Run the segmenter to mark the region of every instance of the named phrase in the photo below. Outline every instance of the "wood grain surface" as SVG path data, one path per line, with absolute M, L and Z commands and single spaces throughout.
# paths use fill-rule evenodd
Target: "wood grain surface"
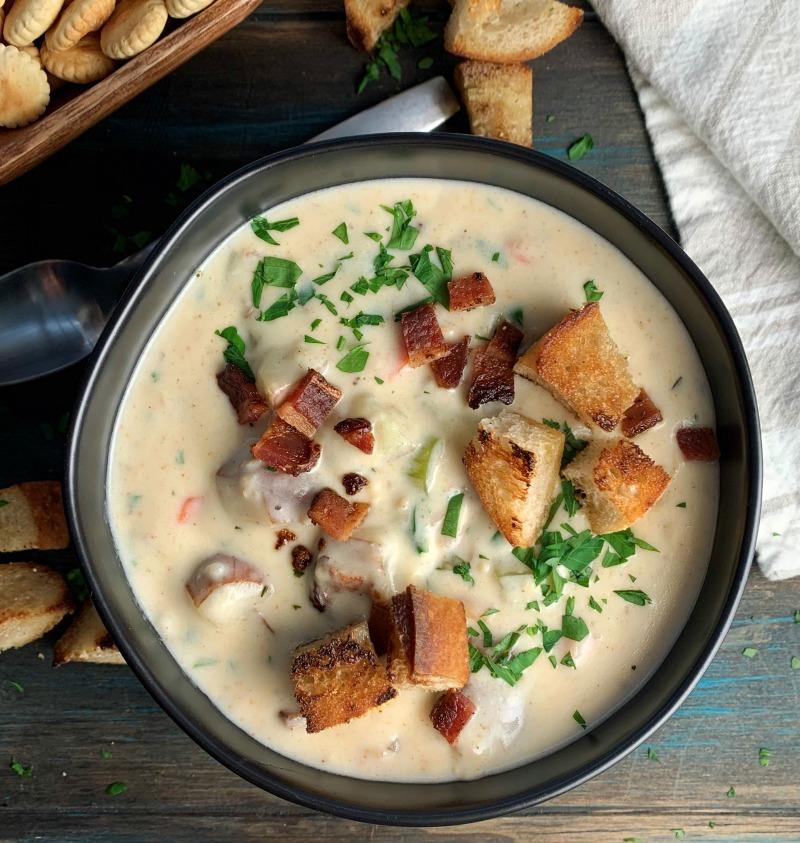
M 713 665 L 684 705 L 650 742 L 659 760 L 650 760 L 645 746 L 591 782 L 526 814 L 453 829 L 418 830 L 369 827 L 317 814 L 264 794 L 214 762 L 173 724 L 125 667 L 68 665 L 55 672 L 50 666 L 51 639 L 0 656 L 0 841 L 203 841 L 208 840 L 347 841 L 371 838 L 398 841 L 438 840 L 609 843 L 626 840 L 669 841 L 683 828 L 686 840 L 800 842 L 800 670 L 791 670 L 791 655 L 800 656 L 800 625 L 792 620 L 800 605 L 800 580 L 771 584 L 753 571 L 734 625 Z M 248 20 L 32 172 L 0 190 L 0 271 L 32 259 L 65 255 L 101 264 L 118 258 L 113 245 L 132 251 L 131 235 L 158 234 L 205 183 L 261 155 L 289 146 L 399 89 L 388 79 L 355 96 L 363 59 L 346 44 L 339 0 L 268 0 Z M 567 145 L 588 130 L 597 146 L 578 166 L 615 188 L 670 231 L 669 213 L 622 57 L 592 14 L 572 39 L 535 63 L 535 143 L 540 150 L 565 159 Z M 63 425 L 82 373 L 78 367 L 41 382 L 0 391 L 0 484 L 60 476 L 64 448 Z M 405 84 L 453 67 L 435 44 L 404 59 Z M 46 558 L 65 568 L 75 564 L 70 551 L 56 554 L 19 554 L 2 559 Z M 192 164 L 203 177 L 196 185 L 176 184 L 181 164 Z M 11 757 L 33 767 L 31 778 L 20 778 L 7 768 Z M 124 795 L 106 796 L 105 787 L 118 780 L 129 785 Z M 423 54 L 436 57 L 431 71 L 415 69 Z M 772 750 L 769 767 L 758 766 L 761 746 Z M 759 649 L 754 659 L 742 657 L 743 647 Z M 448 128 L 464 130 L 463 116 Z

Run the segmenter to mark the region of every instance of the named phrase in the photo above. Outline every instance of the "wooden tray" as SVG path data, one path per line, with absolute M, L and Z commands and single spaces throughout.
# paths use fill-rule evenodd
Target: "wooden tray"
M 175 28 L 141 53 L 120 66 L 106 78 L 90 86 L 71 86 L 56 92 L 44 116 L 26 127 L 8 130 L 0 128 L 0 185 L 7 183 L 35 166 L 119 107 L 163 77 L 241 21 L 260 5 L 261 0 L 217 0 L 199 14 L 177 24 Z

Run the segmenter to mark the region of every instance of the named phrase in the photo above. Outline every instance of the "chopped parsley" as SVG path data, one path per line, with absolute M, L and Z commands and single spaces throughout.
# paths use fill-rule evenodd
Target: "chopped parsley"
M 769 766 L 771 755 L 772 754 L 770 749 L 763 747 L 759 749 L 759 753 L 758 758 L 760 766 L 765 767 Z
M 255 308 L 260 308 L 262 294 L 264 286 L 293 289 L 298 279 L 302 273 L 302 269 L 293 261 L 272 256 L 267 256 L 259 260 L 253 275 L 251 283 L 252 303 Z
M 404 200 L 396 203 L 391 207 L 383 205 L 383 209 L 392 215 L 393 221 L 387 247 L 392 249 L 409 250 L 414 246 L 420 229 L 411 225 L 412 218 L 416 215 L 416 211 L 411 200 Z
M 374 379 L 377 384 L 382 385 L 386 382 L 381 378 L 377 376 L 374 376 Z
M 339 336 L 338 341 L 337 339 L 336 347 L 337 351 L 339 351 L 343 350 L 346 344 L 346 342 L 344 336 Z
M 104 749 L 102 749 L 100 753 L 101 758 L 104 760 L 109 760 L 112 758 L 112 754 L 110 750 Z
M 596 302 L 601 300 L 604 294 L 604 292 L 598 289 L 593 279 L 589 279 L 583 286 L 583 288 L 585 295 L 586 302 Z
M 524 317 L 523 312 L 521 308 L 513 308 L 509 313 L 510 320 L 522 328 L 524 323 Z
M 754 647 L 745 647 L 742 651 L 742 655 L 747 658 L 753 658 L 758 654 L 758 649 Z
M 340 294 L 340 300 L 344 302 L 349 305 L 354 300 L 352 295 L 345 291 Z
M 570 652 L 568 651 L 561 660 L 560 663 L 561 665 L 575 669 L 577 669 L 573 658 Z
M 449 309 L 449 294 L 447 286 L 452 277 L 453 271 L 453 265 L 451 251 L 442 247 L 435 247 L 436 255 L 439 262 L 439 267 L 431 259 L 431 254 L 435 248 L 428 243 L 420 252 L 409 256 L 409 261 L 413 273 L 426 289 L 435 301 Z
M 115 796 L 120 795 L 126 792 L 128 788 L 127 784 L 120 781 L 116 781 L 108 785 L 105 790 L 105 793 L 110 796 Z
M 331 233 L 340 240 L 346 245 L 350 244 L 349 243 L 349 238 L 348 229 L 346 223 L 342 221 Z
M 530 610 L 540 611 L 540 607 L 537 600 L 532 600 L 526 604 L 525 609 Z
M 588 441 L 577 438 L 568 424 L 565 421 L 562 425 L 557 421 L 550 419 L 542 419 L 543 423 L 556 430 L 561 430 L 565 435 L 565 440 L 564 451 L 561 464 L 562 469 L 572 461 L 578 453 L 588 445 Z
M 199 668 L 212 666 L 216 664 L 217 660 L 213 658 L 204 657 L 197 660 L 192 666 L 194 668 Z
M 227 341 L 228 344 L 223 352 L 223 356 L 226 362 L 230 363 L 238 367 L 252 383 L 255 381 L 255 376 L 253 371 L 245 357 L 245 343 L 239 334 L 236 326 L 229 326 L 223 329 L 215 331 L 215 335 Z
M 463 492 L 454 495 L 449 499 L 441 531 L 442 535 L 448 536 L 453 538 L 457 537 L 459 517 L 464 496 Z
M 185 463 L 185 455 L 183 450 L 179 450 L 176 455 L 175 460 L 177 464 L 182 465 Z
M 341 371 L 348 373 L 355 373 L 363 371 L 369 357 L 369 353 L 362 344 L 351 349 L 335 366 Z
M 792 670 L 800 670 L 800 657 L 796 656 L 792 656 L 790 664 Z
M 433 65 L 434 61 L 432 57 L 423 57 L 418 63 L 418 68 L 424 70 L 430 69 Z
M 24 687 L 20 683 L 13 680 L 5 680 L 10 685 L 20 694 L 24 693 Z
M 311 344 L 327 344 L 322 341 L 307 334 L 304 337 L 304 342 Z
M 338 311 L 335 306 L 328 297 L 321 293 L 317 292 L 314 295 L 327 310 L 333 315 L 338 316 Z
M 77 600 L 82 603 L 89 594 L 89 589 L 85 577 L 81 568 L 75 567 L 66 572 L 65 577 Z
M 254 217 L 250 222 L 251 229 L 256 236 L 271 245 L 280 245 L 270 234 L 270 231 L 284 232 L 299 225 L 299 219 L 295 217 L 274 222 L 269 222 L 266 217 Z
M 587 625 L 582 619 L 578 618 L 571 614 L 565 614 L 562 618 L 562 633 L 565 638 L 576 641 L 581 641 L 589 635 L 589 630 Z
M 728 798 L 735 798 L 736 794 L 735 788 L 732 786 L 728 788 L 727 794 L 726 794 Z
M 571 481 L 566 479 L 561 481 L 561 486 L 563 498 L 563 506 L 570 517 L 574 516 L 581 507 L 581 503 L 576 496 L 574 487 Z
M 382 235 L 377 232 L 364 232 L 365 236 L 366 236 L 376 242 L 380 242 L 382 239 Z
M 452 568 L 453 573 L 459 576 L 465 582 L 471 585 L 475 585 L 475 581 L 470 572 L 471 570 L 471 566 L 469 562 L 467 562 L 459 557 L 454 557 L 459 561 Z
M 356 316 L 349 319 L 343 318 L 340 319 L 340 324 L 344 325 L 352 330 L 357 341 L 359 341 L 364 337 L 360 329 L 368 325 L 372 326 L 376 326 L 384 323 L 384 319 L 382 315 L 359 312 Z
M 492 607 L 487 609 L 482 613 L 481 617 L 488 617 L 495 614 L 499 613 L 499 609 Z
M 680 828 L 670 829 L 674 835 L 675 839 L 680 840 L 685 839 L 686 833 L 684 829 Z
M 651 598 L 644 592 L 640 590 L 616 590 L 613 592 L 624 600 L 635 605 L 644 606 L 652 602 Z
M 496 263 L 499 262 L 500 258 L 500 252 L 494 252 L 492 256 L 491 261 Z
M 335 265 L 334 270 L 323 274 L 311 279 L 311 283 L 319 286 L 323 285 L 335 277 L 341 266 L 340 262 Z
M 320 318 L 315 318 L 312 322 L 310 327 L 311 331 L 314 331 L 320 325 L 322 321 Z
M 651 761 L 656 761 L 656 762 L 660 761 L 657 751 L 651 747 L 648 747 L 647 752 L 647 759 Z
M 587 133 L 570 145 L 568 149 L 568 157 L 570 161 L 576 161 L 581 159 L 590 151 L 594 148 L 594 144 L 592 136 Z
M 261 312 L 257 318 L 258 321 L 272 321 L 285 316 L 294 309 L 298 300 L 298 292 L 293 288 L 288 292 L 283 294 L 265 310 Z
M 26 767 L 19 761 L 12 758 L 9 764 L 9 769 L 21 778 L 30 778 L 32 775 L 33 765 Z
M 501 679 L 511 686 L 515 685 L 521 678 L 524 671 L 533 664 L 542 651 L 541 647 L 534 647 L 511 656 L 511 651 L 519 640 L 525 627 L 523 626 L 509 633 L 494 646 L 491 632 L 483 620 L 479 620 L 478 624 L 483 633 L 483 645 L 487 650 L 483 652 L 469 642 L 470 664 L 471 672 L 478 672 L 484 665 L 494 678 Z
M 581 726 L 582 730 L 586 728 L 586 722 L 580 712 L 576 709 L 572 715 L 577 724 Z
M 800 624 L 800 609 L 799 609 L 794 612 L 794 623 L 796 624 Z
M 551 664 L 554 669 L 558 668 L 557 667 L 558 662 L 555 656 L 553 655 L 549 655 L 548 660 Z
M 602 613 L 603 609 L 601 605 L 597 603 L 597 602 L 590 594 L 589 601 L 589 607 L 598 613 Z

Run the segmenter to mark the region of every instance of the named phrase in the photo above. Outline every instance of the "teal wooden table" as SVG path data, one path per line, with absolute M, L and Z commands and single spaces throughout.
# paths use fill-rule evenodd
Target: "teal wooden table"
M 800 841 L 800 670 L 791 670 L 791 656 L 800 656 L 800 581 L 771 584 L 753 571 L 734 625 L 713 665 L 682 708 L 648 744 L 593 781 L 528 813 L 455 829 L 409 830 L 368 827 L 312 813 L 267 795 L 234 776 L 199 749 L 163 714 L 126 667 L 72 665 L 53 671 L 50 639 L 0 656 L 0 841 L 35 840 L 125 841 L 276 840 L 349 841 L 366 837 L 391 840 L 534 840 L 538 843 L 677 840 L 738 841 Z M 364 60 L 347 45 L 339 0 L 268 0 L 249 20 L 35 171 L 0 191 L 0 271 L 34 258 L 65 256 L 106 263 L 162 229 L 207 182 L 261 155 L 298 142 L 398 89 L 390 79 L 374 85 L 359 97 L 354 93 Z M 585 132 L 592 132 L 597 147 L 577 165 L 624 195 L 670 232 L 672 228 L 662 187 L 620 53 L 592 13 L 571 40 L 535 63 L 535 143 L 539 150 L 564 159 L 567 146 Z M 0 391 L 0 484 L 60 476 L 64 442 L 62 430 L 81 372 L 69 371 L 34 385 Z M 404 57 L 404 85 L 453 68 L 436 45 Z M 20 778 L 7 766 L 12 757 L 33 768 L 30 778 Z M 45 557 L 66 569 L 76 564 L 70 551 Z M 128 791 L 115 797 L 104 794 L 108 783 L 124 780 Z M 433 69 L 418 70 L 417 61 L 426 54 L 435 57 Z M 759 764 L 759 749 L 771 750 L 768 767 Z M 447 128 L 464 130 L 463 116 Z M 758 650 L 751 659 L 741 655 L 745 647 Z

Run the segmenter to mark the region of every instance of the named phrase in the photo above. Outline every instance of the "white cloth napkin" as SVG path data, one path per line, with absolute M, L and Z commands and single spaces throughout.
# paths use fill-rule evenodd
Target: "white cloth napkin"
M 597 12 L 624 51 L 663 176 L 682 245 L 719 292 L 734 319 L 745 346 L 758 397 L 765 462 L 763 512 L 756 553 L 763 573 L 772 580 L 800 575 L 800 377 L 800 1 L 791 0 L 593 0 Z

